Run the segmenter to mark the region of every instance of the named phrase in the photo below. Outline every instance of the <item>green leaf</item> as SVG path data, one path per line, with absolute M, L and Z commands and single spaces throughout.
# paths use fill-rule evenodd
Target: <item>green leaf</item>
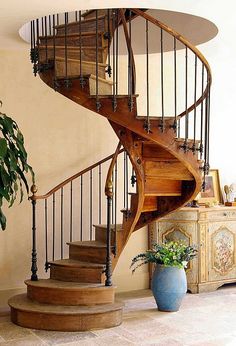
M 7 151 L 7 143 L 5 139 L 4 138 L 0 138 L 0 158 L 3 158 L 4 159 L 6 155 Z

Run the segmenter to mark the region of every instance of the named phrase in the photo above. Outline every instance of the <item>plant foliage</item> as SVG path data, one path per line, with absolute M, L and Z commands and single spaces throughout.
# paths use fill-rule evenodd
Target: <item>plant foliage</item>
M 182 242 L 169 241 L 162 244 L 154 244 L 152 249 L 148 250 L 144 253 L 139 254 L 133 258 L 131 264 L 130 268 L 132 269 L 133 274 L 137 268 L 145 264 L 149 263 L 153 263 L 160 264 L 166 266 L 171 266 L 181 268 L 185 268 L 190 260 L 194 258 L 197 254 L 197 250 L 195 247 L 187 245 Z
M 5 231 L 6 225 L 6 218 L 2 210 L 3 202 L 5 199 L 10 207 L 12 206 L 17 197 L 18 191 L 20 194 L 20 203 L 23 199 L 24 192 L 23 187 L 29 194 L 29 188 L 26 177 L 26 173 L 30 172 L 34 184 L 34 173 L 32 167 L 27 162 L 27 154 L 24 145 L 24 138 L 16 122 L 5 114 L 0 112 L 0 228 Z

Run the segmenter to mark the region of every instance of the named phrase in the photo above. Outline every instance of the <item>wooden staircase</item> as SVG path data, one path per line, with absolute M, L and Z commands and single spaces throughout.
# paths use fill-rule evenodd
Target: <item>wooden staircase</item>
M 55 259 L 54 242 L 55 225 L 53 220 L 53 248 L 52 261 L 48 257 L 48 224 L 47 213 L 45 222 L 46 238 L 46 269 L 50 269 L 50 279 L 37 279 L 37 259 L 35 233 L 36 229 L 35 216 L 36 201 L 45 200 L 45 214 L 48 207 L 47 201 L 50 197 L 55 207 L 55 193 L 61 190 L 61 201 L 63 201 L 63 188 L 71 183 L 86 171 L 81 172 L 62 183 L 43 196 L 36 196 L 36 186 L 32 188 L 33 222 L 32 278 L 26 281 L 27 295 L 21 295 L 11 298 L 9 302 L 11 309 L 13 322 L 24 327 L 52 330 L 79 331 L 116 326 L 122 322 L 122 305 L 114 300 L 115 288 L 111 283 L 111 273 L 132 233 L 142 227 L 183 206 L 194 198 L 202 186 L 202 179 L 208 171 L 209 149 L 209 95 L 211 80 L 210 70 L 207 62 L 198 50 L 177 33 L 139 9 L 122 9 L 120 10 L 92 10 L 84 13 L 76 12 L 76 20 L 69 22 L 67 12 L 62 25 L 56 15 L 49 19 L 52 27 L 48 33 L 47 28 L 48 20 L 42 19 L 43 28 L 38 26 L 41 21 L 31 21 L 31 32 L 34 38 L 31 43 L 31 59 L 34 66 L 34 73 L 39 73 L 41 79 L 49 86 L 80 105 L 107 118 L 120 141 L 115 154 L 110 157 L 110 165 L 107 176 L 105 188 L 108 203 L 107 212 L 107 223 L 102 224 L 101 217 L 89 239 L 84 239 L 81 231 L 80 240 L 74 241 L 71 232 L 70 240 L 67 244 L 69 248 L 69 258 L 64 258 L 63 229 L 61 220 L 61 259 Z M 186 58 L 185 109 L 177 113 L 177 93 L 175 90 L 175 109 L 170 117 L 164 114 L 163 60 L 164 56 L 163 45 L 161 51 L 161 92 L 162 116 L 149 116 L 149 92 L 146 99 L 147 109 L 146 115 L 140 116 L 137 109 L 137 100 L 140 95 L 135 94 L 135 56 L 132 50 L 131 30 L 133 21 L 138 15 L 146 22 L 147 91 L 149 91 L 148 50 L 148 25 L 155 25 L 161 33 L 161 45 L 164 32 L 174 38 L 175 82 L 176 90 L 176 42 L 183 45 L 187 55 L 189 51 L 195 56 L 194 101 L 190 102 L 188 98 L 188 62 Z M 130 161 L 134 172 L 132 176 L 136 184 L 136 191 L 131 193 L 126 189 L 125 209 L 121 210 L 123 217 L 120 224 L 111 222 L 111 206 L 117 207 L 114 194 L 118 189 L 115 185 L 115 167 L 122 145 Z M 118 28 L 123 28 L 127 44 L 128 60 L 128 72 L 127 93 L 119 94 L 118 41 Z M 200 96 L 197 87 L 198 81 L 196 63 L 199 59 L 202 73 Z M 190 138 L 189 123 L 190 112 L 193 119 L 193 138 Z M 90 172 L 108 160 L 104 160 L 86 170 Z M 198 111 L 200 130 L 196 132 Z M 82 208 L 80 218 L 82 230 Z M 54 221 L 55 213 L 53 208 L 52 216 Z M 90 212 L 90 225 L 93 217 Z

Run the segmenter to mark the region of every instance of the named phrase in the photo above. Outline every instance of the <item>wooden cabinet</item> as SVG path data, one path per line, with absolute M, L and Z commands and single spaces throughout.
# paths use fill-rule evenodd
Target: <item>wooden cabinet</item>
M 198 246 L 199 252 L 197 257 L 189 265 L 187 272 L 188 289 L 193 293 L 205 292 L 214 290 L 226 283 L 236 282 L 236 207 L 224 207 L 202 208 L 184 208 L 165 217 L 149 226 L 150 242 L 162 242 L 166 240 L 177 240 L 181 239 L 189 244 Z

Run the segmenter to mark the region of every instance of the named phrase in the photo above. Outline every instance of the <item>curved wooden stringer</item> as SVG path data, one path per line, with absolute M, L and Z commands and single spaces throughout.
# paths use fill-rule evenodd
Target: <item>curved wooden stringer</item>
M 34 70 L 46 84 L 78 104 L 94 112 L 107 118 L 128 155 L 134 170 L 136 179 L 136 193 L 130 193 L 130 207 L 123 210 L 123 222 L 117 235 L 116 255 L 112 254 L 109 246 L 114 249 L 114 238 L 104 234 L 104 229 L 111 230 L 111 225 L 96 227 L 95 240 L 85 241 L 72 241 L 72 235 L 69 244 L 69 259 L 51 260 L 46 257 L 46 269 L 50 268 L 50 280 L 37 280 L 36 250 L 34 244 L 32 254 L 33 281 L 27 280 L 27 296 L 18 296 L 11 299 L 12 321 L 22 326 L 41 329 L 58 330 L 85 330 L 110 327 L 120 324 L 122 320 L 122 306 L 114 302 L 114 289 L 108 278 L 104 287 L 104 269 L 107 261 L 106 274 L 110 276 L 109 266 L 114 269 L 125 246 L 133 232 L 179 208 L 194 199 L 202 187 L 202 179 L 207 174 L 209 167 L 209 107 L 211 76 L 209 65 L 201 53 L 184 38 L 169 27 L 148 15 L 145 10 L 134 9 L 93 10 L 80 14 L 76 13 L 76 21 L 68 22 L 68 14 L 65 12 L 65 22 L 61 24 L 53 18 L 52 34 L 47 36 L 46 27 L 39 29 L 39 21 L 31 22 L 31 30 L 37 38 L 35 43 L 32 39 L 31 58 L 34 65 Z M 147 64 L 146 96 L 147 113 L 143 116 L 138 115 L 138 97 L 144 97 L 136 94 L 136 69 L 131 37 L 132 23 L 138 16 L 145 22 Z M 161 116 L 150 117 L 149 105 L 149 76 L 148 31 L 151 24 L 160 31 L 160 68 Z M 174 88 L 173 113 L 168 117 L 164 111 L 164 67 L 163 32 L 173 39 L 174 64 L 173 73 Z M 123 94 L 119 94 L 118 77 L 118 28 L 123 29 L 128 55 L 128 76 L 127 91 Z M 183 86 L 183 94 L 177 92 L 177 48 L 184 50 L 185 78 Z M 36 196 L 33 189 L 32 203 L 34 208 L 37 200 L 46 200 L 66 185 L 81 175 L 84 171 L 68 179 L 43 196 Z M 194 102 L 188 101 L 190 84 L 188 74 L 190 52 L 193 56 L 194 73 L 192 93 Z M 110 166 L 106 189 L 110 200 L 112 197 L 112 169 Z M 185 99 L 184 109 L 177 110 L 177 102 L 180 97 Z M 119 145 L 111 163 L 114 167 L 114 160 L 120 151 Z M 190 114 L 193 130 L 190 134 Z M 101 162 L 91 168 L 100 166 Z M 38 35 L 42 30 L 44 35 Z

